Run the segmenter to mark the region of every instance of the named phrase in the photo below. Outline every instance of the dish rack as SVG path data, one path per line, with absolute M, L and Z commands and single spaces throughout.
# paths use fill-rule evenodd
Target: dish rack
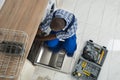
M 2 80 L 4 80 L 4 78 L 11 78 L 9 79 L 15 78 L 18 74 L 21 64 L 23 64 L 23 60 L 25 55 L 24 55 L 26 48 L 27 40 L 28 36 L 25 32 L 17 30 L 3 29 L 2 27 L 0 30 L 0 78 L 2 78 Z

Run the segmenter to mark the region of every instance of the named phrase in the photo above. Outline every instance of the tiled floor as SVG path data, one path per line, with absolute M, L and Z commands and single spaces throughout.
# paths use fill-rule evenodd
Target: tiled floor
M 79 54 L 86 40 L 92 39 L 95 42 L 102 45 L 106 46 L 108 49 L 108 53 L 107 57 L 103 66 L 100 74 L 98 80 L 120 80 L 120 67 L 119 69 L 120 63 L 120 39 L 120 30 L 120 0 L 64 0 L 62 8 L 72 12 L 75 14 L 78 19 L 78 23 L 77 38 L 78 47 L 76 53 L 77 54 L 73 57 L 76 59 L 78 54 Z M 74 80 L 70 75 L 58 72 L 41 67 L 36 67 L 36 70 L 34 76 L 34 80 L 38 80 L 36 79 L 39 77 L 43 77 L 47 78 L 44 80 Z M 41 80 L 41 79 L 37 79 L 39 80 Z

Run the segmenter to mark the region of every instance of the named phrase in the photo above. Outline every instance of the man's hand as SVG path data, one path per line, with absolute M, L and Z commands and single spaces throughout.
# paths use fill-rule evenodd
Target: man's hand
M 37 35 L 36 40 L 43 41 L 51 40 L 56 39 L 56 34 L 51 34 L 47 36 L 38 36 Z
M 39 28 L 37 32 L 37 35 L 40 35 L 42 32 L 40 28 Z

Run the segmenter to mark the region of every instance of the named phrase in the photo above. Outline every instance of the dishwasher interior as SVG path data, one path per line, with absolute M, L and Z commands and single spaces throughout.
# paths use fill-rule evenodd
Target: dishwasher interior
M 66 73 L 71 73 L 72 69 L 72 67 L 71 66 L 74 58 L 72 57 L 68 57 L 63 50 L 61 50 L 57 53 L 53 53 L 48 47 L 48 46 L 44 44 L 44 42 L 39 41 L 35 39 L 36 40 L 34 40 L 32 45 L 28 56 L 28 60 L 30 60 L 31 61 L 33 65 L 37 65 L 45 67 L 51 69 Z
M 41 42 L 34 40 L 33 44 L 32 45 L 31 49 L 29 53 L 28 58 L 32 63 L 34 65 L 45 67 L 50 69 L 55 70 L 66 73 L 70 73 L 71 69 L 70 71 L 71 65 L 71 60 L 72 58 L 66 56 L 64 52 L 62 51 L 57 52 L 59 53 L 54 53 L 51 51 L 49 49 L 43 42 Z

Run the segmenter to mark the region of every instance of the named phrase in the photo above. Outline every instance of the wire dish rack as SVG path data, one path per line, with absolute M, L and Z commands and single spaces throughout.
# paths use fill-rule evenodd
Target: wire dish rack
M 25 32 L 16 30 L 5 29 L 1 28 L 0 31 L 0 78 L 1 78 L 3 79 L 1 80 L 5 80 L 2 78 L 10 78 L 10 79 L 15 78 L 18 74 L 21 64 L 23 64 L 23 60 L 25 55 L 24 55 L 26 48 L 27 40 L 28 36 Z

